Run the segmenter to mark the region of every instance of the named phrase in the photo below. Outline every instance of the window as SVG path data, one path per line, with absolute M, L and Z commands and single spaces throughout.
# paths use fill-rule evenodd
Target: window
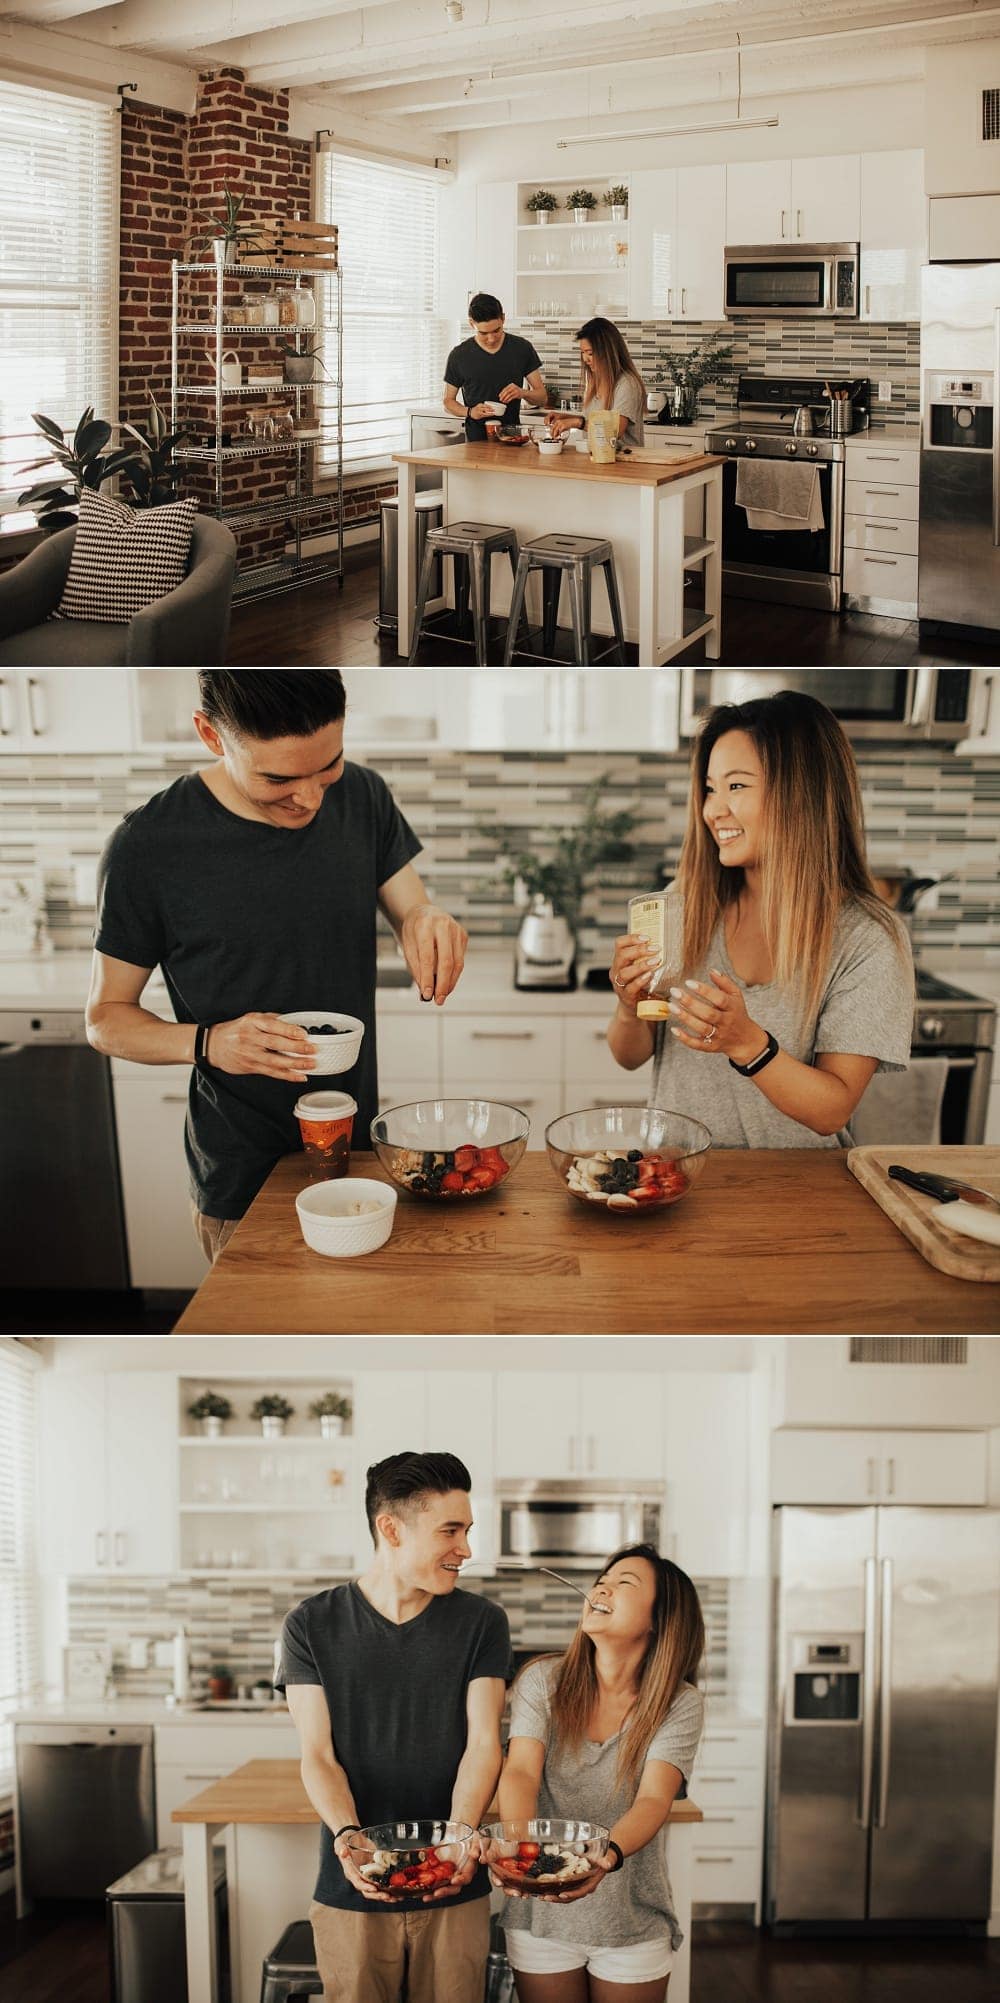
M 118 115 L 111 107 L 0 81 L 0 440 L 0 507 L 12 507 L 20 490 L 48 476 L 42 471 L 24 477 L 18 469 L 40 454 L 31 413 L 42 412 L 72 430 L 86 406 L 111 422 L 117 417 L 116 368 Z
M 344 470 L 384 466 L 393 451 L 409 447 L 409 411 L 415 403 L 440 400 L 449 343 L 447 325 L 436 309 L 440 182 L 432 171 L 386 164 L 330 151 L 320 158 L 318 197 L 321 220 L 337 223 L 343 279 Z M 324 359 L 331 376 L 336 375 L 336 356 L 329 341 Z
M 35 1537 L 36 1425 L 36 1384 L 38 1367 L 36 1357 L 11 1341 L 0 1342 L 0 1796 L 13 1781 L 13 1727 L 7 1721 L 9 1713 L 34 1691 L 41 1679 Z

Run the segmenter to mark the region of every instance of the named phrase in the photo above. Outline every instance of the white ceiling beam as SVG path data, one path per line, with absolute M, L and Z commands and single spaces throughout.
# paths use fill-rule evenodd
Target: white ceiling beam
M 124 5 L 126 0 L 11 0 L 11 4 L 0 4 L 0 16 L 10 16 L 35 25 L 47 25 L 60 24 L 82 16 Z
M 124 49 L 163 49 L 182 59 L 186 54 L 214 43 L 239 40 L 274 28 L 277 0 L 172 0 L 169 5 L 163 0 L 18 0 L 9 6 L 0 5 L 0 13 L 29 14 L 38 19 L 65 19 L 83 13 L 90 15 L 87 31 Z M 283 23 L 290 26 L 304 21 L 321 25 L 338 17 L 359 16 L 358 0 L 281 0 L 280 11 Z M 396 4 L 398 0 L 365 0 L 365 11 Z

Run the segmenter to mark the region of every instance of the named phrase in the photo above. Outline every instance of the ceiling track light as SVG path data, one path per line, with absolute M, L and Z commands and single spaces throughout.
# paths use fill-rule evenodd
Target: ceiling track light
M 461 22 L 464 16 L 463 0 L 446 0 L 444 11 L 449 22 L 454 23 Z

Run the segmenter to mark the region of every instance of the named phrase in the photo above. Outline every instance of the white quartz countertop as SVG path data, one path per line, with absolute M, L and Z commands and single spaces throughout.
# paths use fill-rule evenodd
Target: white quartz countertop
M 226 1729 L 233 1724 L 253 1725 L 260 1721 L 292 1726 L 289 1710 L 283 1703 L 254 1705 L 234 1703 L 231 1709 L 203 1709 L 195 1704 L 169 1704 L 163 1696 L 85 1701 L 49 1700 L 23 1706 L 12 1715 L 14 1724 L 70 1724 L 111 1725 L 152 1724 L 160 1727 L 171 1724 L 219 1726 Z
M 920 450 L 922 433 L 920 424 L 880 423 L 876 421 L 870 424 L 867 431 L 849 434 L 846 441 L 848 449 L 870 445 L 880 448 L 890 443 L 905 449 Z

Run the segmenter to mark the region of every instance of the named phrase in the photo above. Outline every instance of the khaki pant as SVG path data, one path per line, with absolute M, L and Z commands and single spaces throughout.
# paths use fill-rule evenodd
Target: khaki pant
M 195 1232 L 202 1251 L 209 1264 L 213 1264 L 234 1232 L 240 1220 L 225 1220 L 204 1215 L 192 1202 L 191 1211 Z
M 461 1905 L 440 1904 L 417 1912 L 355 1912 L 335 1909 L 314 1901 L 309 1909 L 325 2003 L 482 2003 L 489 1946 L 490 1903 L 486 1896 Z

